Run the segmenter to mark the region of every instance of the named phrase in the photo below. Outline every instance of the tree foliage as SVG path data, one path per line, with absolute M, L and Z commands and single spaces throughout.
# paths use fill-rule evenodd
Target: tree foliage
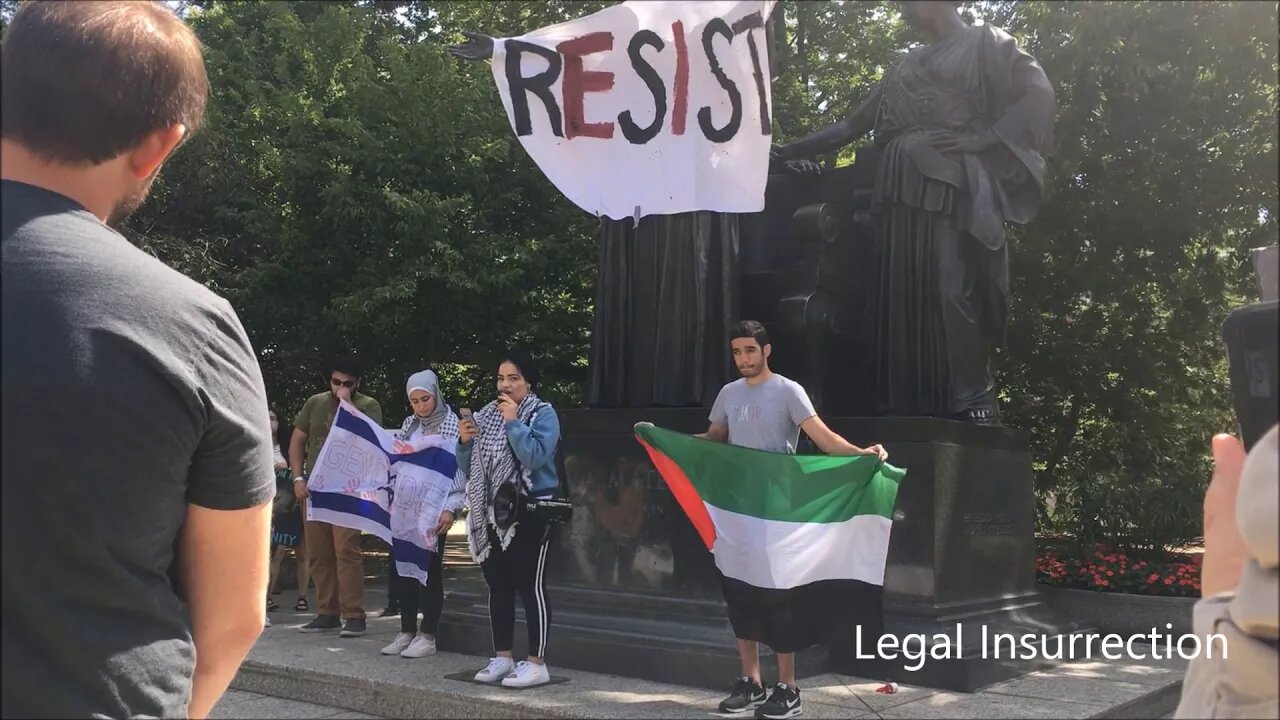
M 1055 82 L 1060 106 L 1051 184 L 1042 215 L 1015 237 L 1011 339 L 999 368 L 1010 423 L 1032 431 L 1044 527 L 1073 533 L 1083 541 L 1115 541 L 1138 546 L 1184 543 L 1200 534 L 1202 492 L 1209 475 L 1208 442 L 1213 433 L 1231 429 L 1231 408 L 1219 329 L 1228 310 L 1257 297 L 1247 249 L 1277 242 L 1276 4 L 1175 2 L 1013 3 L 991 7 L 993 20 L 1021 36 Z
M 352 5 L 321 2 L 206 3 L 191 8 L 189 18 L 205 45 L 212 95 L 206 128 L 169 164 L 147 207 L 132 220 L 142 244 L 231 297 L 258 348 L 274 404 L 291 409 L 316 386 L 324 359 L 345 348 L 355 349 L 369 369 L 366 386 L 398 410 L 403 377 L 426 364 L 440 365 L 455 396 L 471 397 L 493 358 L 505 347 L 525 344 L 549 359 L 550 396 L 575 400 L 585 372 L 594 266 L 593 222 L 569 205 L 532 165 L 506 126 L 487 66 L 464 66 L 443 52 L 444 19 L 494 8 L 472 3 L 404 14 L 396 3 Z M 557 19 L 545 7 L 511 2 L 499 12 L 535 27 Z
M 489 359 L 504 346 L 526 344 L 548 360 L 546 393 L 562 403 L 582 398 L 595 278 L 595 222 L 568 203 L 535 168 L 509 130 L 486 66 L 455 61 L 442 48 L 464 28 L 511 36 L 595 11 L 609 2 L 230 2 L 190 0 L 182 8 L 204 42 L 213 91 L 207 127 L 172 160 L 130 230 L 141 245 L 231 297 L 259 350 L 273 403 L 287 416 L 317 386 L 322 358 L 341 348 L 355 348 L 370 366 L 369 389 L 394 413 L 404 409 L 400 381 L 428 361 L 440 367 L 454 395 L 476 402 L 488 394 Z M 1032 436 L 1042 529 L 1140 546 L 1183 542 L 1197 536 L 1209 436 L 1232 427 L 1219 325 L 1228 310 L 1255 297 L 1247 249 L 1277 242 L 1276 2 L 1109 2 L 977 2 L 964 7 L 968 17 L 1010 30 L 1039 60 L 1057 89 L 1059 108 L 1049 194 L 1035 223 L 1013 231 L 1013 297 L 1008 346 L 997 360 L 1006 419 Z M 892 3 L 784 1 L 783 73 L 774 80 L 778 141 L 798 137 L 849 112 L 913 40 Z M 848 162 L 852 148 L 828 161 Z

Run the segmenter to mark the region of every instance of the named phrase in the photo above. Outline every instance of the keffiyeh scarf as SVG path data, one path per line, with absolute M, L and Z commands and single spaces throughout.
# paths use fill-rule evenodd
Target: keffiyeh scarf
M 432 427 L 428 427 L 423 423 L 423 419 L 413 414 L 407 416 L 395 438 L 407 442 L 419 433 L 424 436 L 436 434 L 456 441 L 459 436 L 458 418 L 447 405 L 442 405 L 444 412 L 442 419 Z
M 492 401 L 474 415 L 478 433 L 475 439 L 467 485 L 467 499 L 470 510 L 467 518 L 469 548 L 476 563 L 484 562 L 490 551 L 488 528 L 493 527 L 503 550 L 507 549 L 519 523 L 514 524 L 504 531 L 497 528 L 493 517 L 493 500 L 499 487 L 508 482 L 521 482 L 526 492 L 531 486 L 531 471 L 519 464 L 507 439 L 504 420 L 496 401 Z M 530 392 L 519 405 L 515 419 L 530 425 L 538 410 L 547 404 Z

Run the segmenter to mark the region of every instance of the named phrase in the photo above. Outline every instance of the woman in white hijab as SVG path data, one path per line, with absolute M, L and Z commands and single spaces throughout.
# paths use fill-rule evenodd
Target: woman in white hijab
M 399 605 L 402 630 L 390 644 L 382 649 L 382 654 L 416 659 L 436 652 L 435 637 L 443 605 L 442 559 L 444 538 L 465 503 L 465 474 L 460 466 L 435 530 L 440 537 L 439 552 L 434 553 L 425 588 L 416 578 L 396 575 L 393 580 L 395 598 L 391 601 Z M 411 375 L 406 384 L 406 390 L 413 413 L 406 418 L 395 438 L 406 443 L 416 437 L 439 435 L 456 443 L 459 435 L 458 420 L 443 398 L 436 374 L 428 369 Z M 424 615 L 418 627 L 419 607 Z M 396 573 L 393 559 L 391 572 Z

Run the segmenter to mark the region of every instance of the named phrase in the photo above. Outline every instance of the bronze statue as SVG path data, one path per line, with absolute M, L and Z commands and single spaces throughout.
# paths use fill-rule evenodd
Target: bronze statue
M 939 416 L 983 423 L 998 423 L 996 391 L 990 368 L 991 351 L 1003 342 L 1009 285 L 1004 222 L 1028 223 L 1038 210 L 1045 177 L 1045 156 L 1051 144 L 1055 101 L 1053 89 L 1041 67 L 1010 35 L 992 26 L 970 27 L 957 13 L 958 2 L 902 2 L 902 11 L 910 24 L 928 36 L 929 44 L 913 49 L 888 70 L 875 91 L 845 119 L 800 140 L 774 148 L 774 158 L 793 174 L 819 171 L 808 158 L 846 145 L 870 133 L 881 154 L 872 199 L 878 247 L 869 304 L 875 373 L 865 381 L 875 386 L 880 413 Z

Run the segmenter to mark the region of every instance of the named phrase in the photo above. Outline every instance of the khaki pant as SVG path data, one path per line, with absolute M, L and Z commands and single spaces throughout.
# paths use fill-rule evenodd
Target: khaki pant
M 363 608 L 363 591 L 364 573 L 361 549 L 361 531 L 335 526 L 327 522 L 307 521 L 305 525 L 305 543 L 313 581 L 317 591 L 317 610 L 320 615 L 339 616 L 344 619 L 365 618 L 366 614 Z

